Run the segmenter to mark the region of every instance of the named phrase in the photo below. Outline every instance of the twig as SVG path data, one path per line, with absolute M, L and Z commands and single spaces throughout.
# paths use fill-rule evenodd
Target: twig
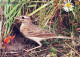
M 74 50 L 75 53 L 80 57 L 80 54 L 73 48 L 65 42 L 65 44 L 71 48 L 73 50 Z

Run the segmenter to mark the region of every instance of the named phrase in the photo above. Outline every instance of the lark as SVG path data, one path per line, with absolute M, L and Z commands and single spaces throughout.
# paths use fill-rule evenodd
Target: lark
M 53 38 L 51 39 L 55 38 L 68 39 L 73 39 L 71 37 L 65 36 L 59 36 L 55 34 L 54 34 L 51 32 L 50 32 L 47 30 L 41 28 L 36 25 L 33 24 L 30 17 L 28 16 L 21 16 L 17 17 L 14 17 L 14 18 L 19 20 L 20 21 L 21 21 L 20 31 L 25 37 L 26 38 L 27 38 L 34 41 L 40 45 L 31 49 L 27 50 L 23 49 L 26 51 L 31 51 L 35 49 L 40 48 L 42 46 L 41 41 L 49 39 Z

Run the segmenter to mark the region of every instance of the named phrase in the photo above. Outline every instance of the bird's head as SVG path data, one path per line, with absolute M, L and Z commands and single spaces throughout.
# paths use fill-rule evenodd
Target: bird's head
M 20 16 L 16 17 L 12 17 L 19 20 L 20 22 L 25 23 L 31 23 L 31 18 L 28 16 Z

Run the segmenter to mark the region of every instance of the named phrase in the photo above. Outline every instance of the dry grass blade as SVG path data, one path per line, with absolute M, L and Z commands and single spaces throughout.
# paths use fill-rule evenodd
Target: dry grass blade
M 68 46 L 80 57 L 80 54 L 76 51 L 78 50 L 76 50 L 69 45 L 65 42 L 66 45 Z

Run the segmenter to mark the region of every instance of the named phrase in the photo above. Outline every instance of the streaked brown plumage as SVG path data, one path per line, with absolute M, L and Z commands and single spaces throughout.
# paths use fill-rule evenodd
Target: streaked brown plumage
M 38 43 L 40 45 L 38 46 L 28 50 L 26 50 L 24 51 L 28 51 L 41 47 L 42 45 L 40 42 L 40 41 L 53 38 L 57 38 L 68 39 L 73 39 L 71 37 L 63 36 L 57 36 L 57 35 L 50 32 L 37 26 L 33 24 L 30 17 L 28 16 L 21 16 L 17 17 L 13 17 L 16 19 L 20 20 L 22 23 L 20 27 L 20 31 L 25 37 L 34 41 Z

